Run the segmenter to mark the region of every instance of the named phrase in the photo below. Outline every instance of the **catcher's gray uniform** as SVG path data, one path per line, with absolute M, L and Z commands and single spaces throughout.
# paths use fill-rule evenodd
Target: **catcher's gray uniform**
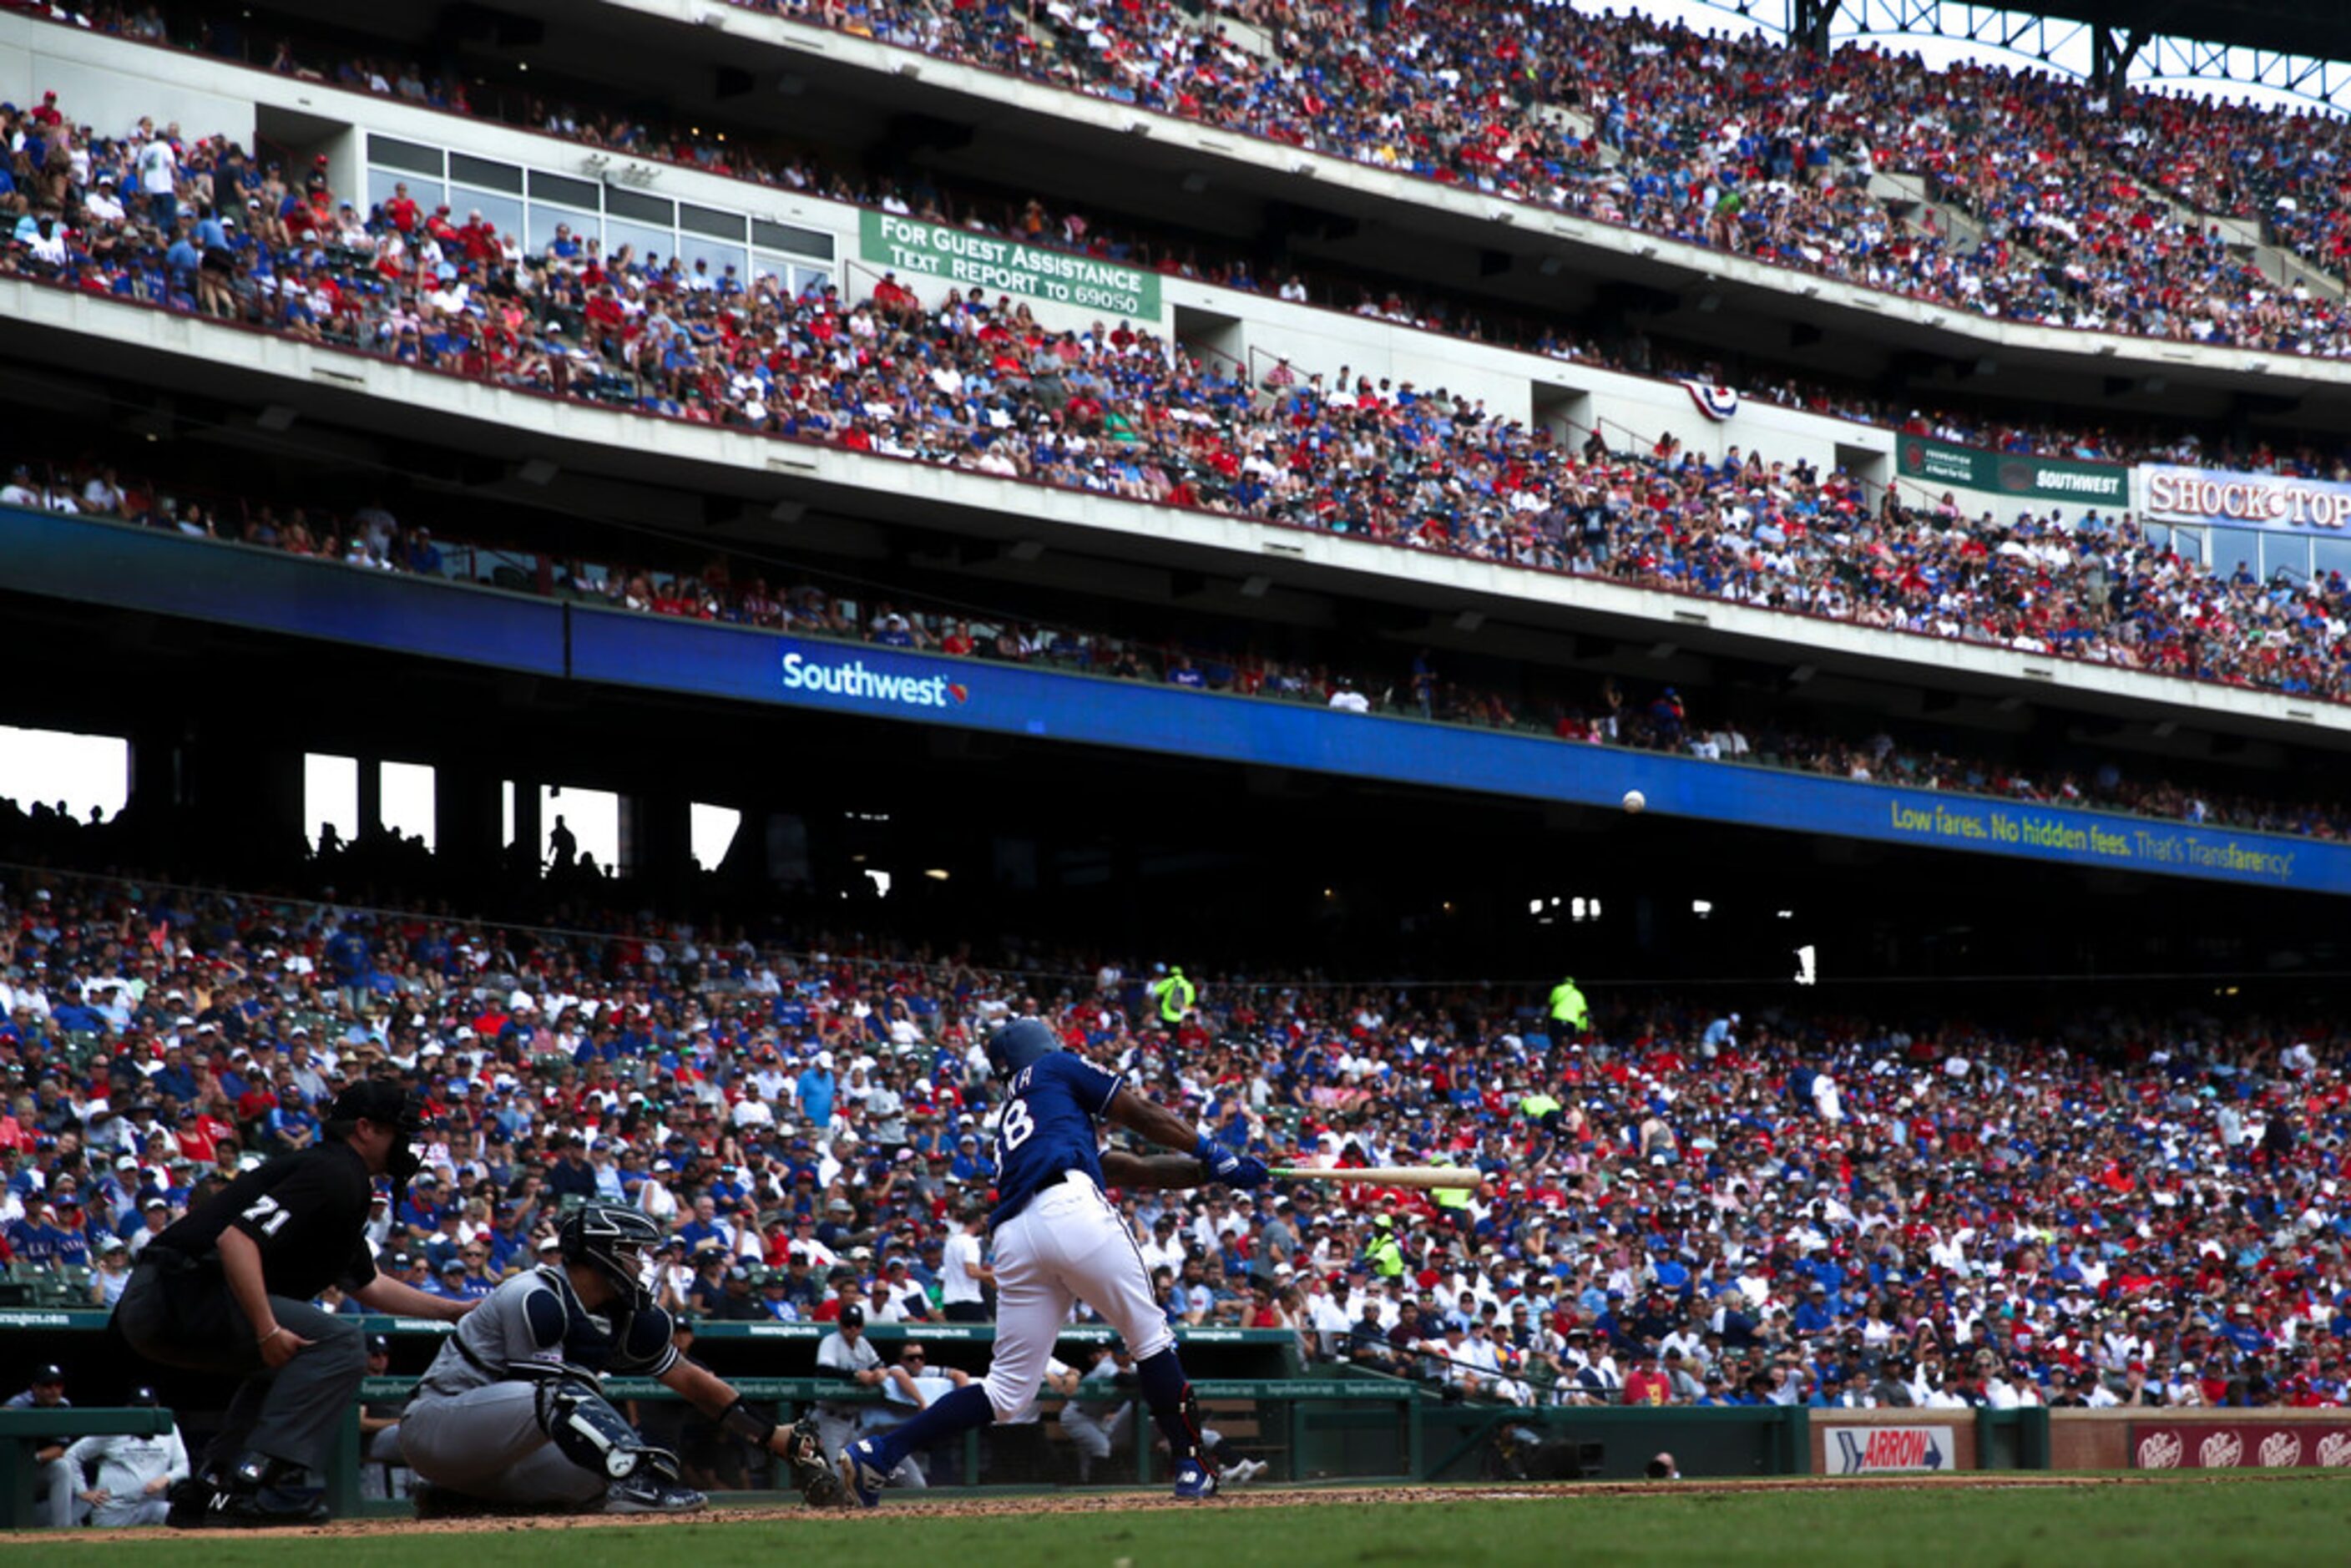
M 423 1479 L 466 1497 L 512 1505 L 566 1505 L 593 1502 L 638 1455 L 663 1455 L 641 1440 L 597 1391 L 602 1373 L 659 1378 L 677 1362 L 670 1319 L 660 1308 L 602 1314 L 585 1308 L 560 1267 L 544 1266 L 504 1282 L 461 1322 L 423 1378 L 399 1427 L 402 1457 Z

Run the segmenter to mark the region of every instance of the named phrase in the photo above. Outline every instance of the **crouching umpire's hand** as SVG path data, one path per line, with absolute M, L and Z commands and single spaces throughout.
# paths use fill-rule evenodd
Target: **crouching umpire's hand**
M 272 1370 L 281 1369 L 301 1351 L 309 1347 L 312 1342 L 280 1325 L 258 1339 L 258 1351 L 266 1364 Z
M 1266 1166 L 1255 1157 L 1231 1149 L 1204 1135 L 1195 1147 L 1194 1154 L 1212 1179 L 1235 1188 L 1253 1188 L 1264 1186 L 1270 1180 L 1270 1173 Z

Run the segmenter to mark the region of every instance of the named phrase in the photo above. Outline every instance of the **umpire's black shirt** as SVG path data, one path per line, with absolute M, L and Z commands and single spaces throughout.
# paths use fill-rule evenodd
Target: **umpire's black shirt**
M 347 1141 L 336 1140 L 239 1174 L 217 1195 L 157 1236 L 149 1247 L 165 1247 L 200 1263 L 216 1262 L 220 1235 L 233 1225 L 258 1247 L 268 1293 L 304 1301 L 313 1298 L 332 1282 L 364 1288 L 377 1274 L 362 1232 L 370 1214 L 373 1183 L 363 1158 Z

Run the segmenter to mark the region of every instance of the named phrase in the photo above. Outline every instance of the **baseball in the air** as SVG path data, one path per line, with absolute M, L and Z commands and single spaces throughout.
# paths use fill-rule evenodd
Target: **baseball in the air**
M 1646 809 L 1646 798 L 1643 792 L 1637 789 L 1626 791 L 1623 799 L 1623 807 L 1629 813 L 1638 813 Z

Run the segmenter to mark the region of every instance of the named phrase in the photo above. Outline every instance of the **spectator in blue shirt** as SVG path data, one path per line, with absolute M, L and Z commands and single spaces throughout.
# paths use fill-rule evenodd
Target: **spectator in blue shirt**
M 795 1095 L 801 1115 L 810 1126 L 820 1132 L 829 1124 L 837 1089 L 831 1051 L 820 1051 L 809 1069 L 803 1071 L 797 1082 Z

